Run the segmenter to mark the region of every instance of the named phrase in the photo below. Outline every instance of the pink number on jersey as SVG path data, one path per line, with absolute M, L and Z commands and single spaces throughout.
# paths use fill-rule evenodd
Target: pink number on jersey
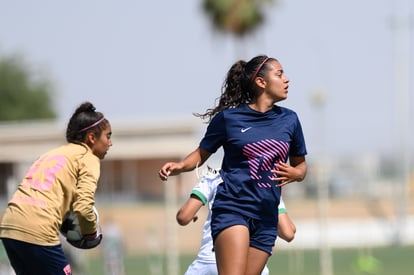
M 54 156 L 47 158 L 44 157 L 38 160 L 35 165 L 30 168 L 26 176 L 26 181 L 24 184 L 24 188 L 28 188 L 30 184 L 32 188 L 42 191 L 48 190 L 52 188 L 54 181 L 56 177 L 56 173 L 62 169 L 66 162 L 66 157 L 57 155 L 59 156 Z M 33 175 L 37 172 L 39 168 L 44 162 L 48 167 L 43 168 L 42 172 L 45 176 L 45 180 L 41 181 L 36 179 L 33 179 Z

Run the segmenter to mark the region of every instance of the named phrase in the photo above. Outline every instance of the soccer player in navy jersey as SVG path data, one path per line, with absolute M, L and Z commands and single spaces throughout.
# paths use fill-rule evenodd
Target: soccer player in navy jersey
M 307 153 L 303 132 L 298 116 L 294 111 L 275 104 L 287 98 L 289 81 L 280 63 L 277 59 L 262 55 L 258 55 L 247 62 L 240 60 L 231 67 L 224 82 L 218 105 L 205 113 L 197 115 L 203 119 L 208 119 L 209 124 L 198 148 L 180 162 L 168 162 L 160 168 L 159 177 L 165 181 L 171 176 L 192 170 L 204 164 L 207 159 L 222 146 L 224 153 L 220 174 L 224 182 L 218 186 L 214 203 L 212 207 L 211 228 L 218 271 L 220 275 L 233 275 L 260 274 L 270 256 L 277 236 L 278 210 L 281 193 L 281 187 L 295 181 L 303 181 L 307 168 L 305 157 Z
M 191 192 L 190 196 L 178 211 L 176 217 L 178 223 L 183 226 L 188 224 L 192 221 L 196 222 L 198 219 L 198 212 L 204 204 L 208 206 L 208 214 L 203 227 L 203 232 L 200 249 L 196 258 L 188 268 L 184 275 L 218 275 L 216 264 L 215 254 L 213 250 L 213 243 L 211 235 L 211 229 L 210 225 L 211 219 L 211 208 L 214 202 L 214 198 L 217 188 L 222 182 L 219 171 L 212 168 L 208 167 L 207 171 L 195 185 Z M 296 227 L 288 215 L 286 207 L 281 196 L 278 208 L 278 237 L 288 242 L 292 241 L 294 239 L 296 231 Z M 269 270 L 266 265 L 260 275 L 269 275 Z

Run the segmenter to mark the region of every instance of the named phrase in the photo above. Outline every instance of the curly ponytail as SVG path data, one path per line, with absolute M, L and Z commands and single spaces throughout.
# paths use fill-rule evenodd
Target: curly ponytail
M 220 97 L 215 100 L 219 102 L 216 107 L 208 109 L 205 113 L 195 113 L 194 115 L 203 119 L 207 119 L 209 123 L 214 116 L 214 115 L 222 110 L 237 107 L 245 103 L 249 103 L 258 96 L 258 92 L 254 84 L 254 79 L 257 77 L 263 77 L 268 69 L 266 65 L 271 60 L 277 61 L 276 59 L 267 57 L 266 55 L 260 55 L 253 58 L 248 62 L 241 60 L 237 61 L 230 69 L 227 74 L 226 78 L 221 88 L 222 92 Z

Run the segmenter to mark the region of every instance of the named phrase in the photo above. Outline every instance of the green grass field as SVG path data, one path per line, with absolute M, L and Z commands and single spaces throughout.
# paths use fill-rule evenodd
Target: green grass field
M 390 247 L 385 247 L 366 249 L 336 249 L 332 251 L 332 263 L 333 275 L 373 274 L 378 275 L 409 275 L 413 274 L 414 262 L 414 246 L 392 246 Z M 270 274 L 297 275 L 321 275 L 320 266 L 319 251 L 315 250 L 285 250 L 281 251 L 277 251 L 270 259 L 268 263 Z M 127 275 L 154 275 L 164 274 L 169 275 L 166 271 L 166 262 L 163 257 L 152 255 L 146 256 L 130 256 L 125 259 L 125 267 Z M 83 274 L 94 275 L 100 275 L 104 274 L 105 266 L 101 257 L 94 257 L 89 260 Z M 179 274 L 183 274 L 188 265 L 193 261 L 194 255 L 180 256 L 179 270 Z

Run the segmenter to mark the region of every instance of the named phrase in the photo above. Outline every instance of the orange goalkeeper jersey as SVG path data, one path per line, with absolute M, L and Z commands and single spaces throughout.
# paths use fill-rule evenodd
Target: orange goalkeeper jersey
M 94 197 L 100 173 L 100 159 L 92 153 L 91 149 L 85 144 L 77 144 L 69 143 L 46 153 L 33 163 L 10 200 L 0 223 L 0 238 L 8 238 L 44 246 L 56 245 L 60 243 L 59 232 L 64 215 L 71 209 L 77 213 L 81 229 L 83 234 L 91 234 L 97 231 L 96 218 L 93 208 L 95 201 Z

